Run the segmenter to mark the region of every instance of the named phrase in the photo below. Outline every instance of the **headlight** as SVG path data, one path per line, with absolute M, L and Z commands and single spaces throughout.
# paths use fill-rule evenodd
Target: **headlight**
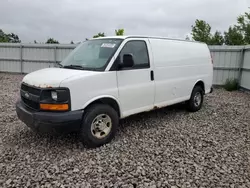
M 51 98 L 56 101 L 57 101 L 58 97 L 57 96 L 57 92 L 55 91 L 51 91 Z
M 56 88 L 52 89 L 46 89 L 42 90 L 39 103 L 40 103 L 40 110 L 51 111 L 67 111 L 71 110 L 70 101 L 70 92 L 68 88 Z

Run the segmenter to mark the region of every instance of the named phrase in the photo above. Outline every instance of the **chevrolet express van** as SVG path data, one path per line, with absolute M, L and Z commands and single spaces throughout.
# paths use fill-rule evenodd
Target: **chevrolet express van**
M 115 135 L 120 119 L 124 118 L 131 115 L 164 107 L 178 103 L 185 102 L 189 110 L 193 112 L 197 111 L 202 107 L 204 95 L 212 92 L 213 67 L 210 52 L 207 45 L 203 43 L 156 37 L 130 36 L 116 36 L 114 37 L 106 37 L 88 40 L 80 44 L 56 67 L 39 70 L 26 75 L 22 80 L 20 92 L 20 98 L 16 104 L 16 111 L 19 118 L 28 126 L 34 130 L 41 132 L 53 132 L 78 131 L 84 143 L 90 147 L 97 147 L 110 142 Z

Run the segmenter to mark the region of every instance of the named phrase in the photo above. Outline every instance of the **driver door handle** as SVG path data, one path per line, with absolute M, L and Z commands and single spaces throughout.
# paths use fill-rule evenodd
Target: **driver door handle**
M 154 81 L 154 73 L 152 69 L 150 72 L 151 81 Z

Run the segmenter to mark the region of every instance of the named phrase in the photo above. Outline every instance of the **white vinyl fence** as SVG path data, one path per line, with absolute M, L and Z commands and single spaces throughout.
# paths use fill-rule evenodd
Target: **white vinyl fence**
M 234 78 L 238 80 L 241 87 L 248 89 L 250 89 L 250 46 L 209 46 L 211 53 L 213 57 L 214 65 L 214 75 L 213 84 L 216 85 L 222 85 L 225 83 L 226 79 L 234 79 Z
M 63 60 L 77 45 L 69 45 L 47 44 L 24 44 L 0 43 L 0 72 L 8 72 L 27 73 L 44 68 L 51 67 Z
M 44 68 L 50 67 L 54 66 L 65 58 L 77 45 L 47 44 L 22 44 L 0 43 L 0 72 L 6 72 L 27 73 Z M 250 89 L 250 46 L 209 46 L 214 62 L 214 79 L 213 81 L 214 85 L 223 85 L 227 78 L 235 78 L 239 80 L 241 87 L 248 89 Z

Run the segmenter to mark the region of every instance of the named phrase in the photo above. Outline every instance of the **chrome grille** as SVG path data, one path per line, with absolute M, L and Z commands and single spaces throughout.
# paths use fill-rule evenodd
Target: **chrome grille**
M 40 97 L 41 91 L 40 89 L 29 86 L 25 84 L 22 84 L 21 87 L 21 92 L 20 90 L 21 98 L 23 102 L 26 106 L 35 110 L 39 110 L 40 107 L 39 104 Z

